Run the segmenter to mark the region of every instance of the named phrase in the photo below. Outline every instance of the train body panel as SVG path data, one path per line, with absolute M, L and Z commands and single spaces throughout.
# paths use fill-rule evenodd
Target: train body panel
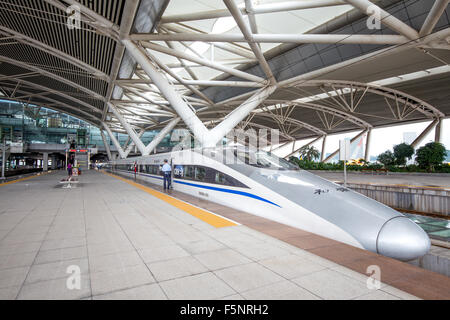
M 113 161 L 112 165 L 122 174 L 133 178 L 134 173 L 123 168 L 136 163 L 139 167 L 138 178 L 144 181 L 163 186 L 163 177 L 158 172 L 158 168 L 166 159 L 170 160 L 174 171 L 173 186 L 175 190 L 288 225 L 374 252 L 403 260 L 412 260 L 426 253 L 430 245 L 428 236 L 420 227 L 396 211 L 374 200 L 348 189 L 302 170 L 296 170 L 283 163 L 277 168 L 276 164 L 269 164 L 276 158 L 262 151 L 258 151 L 254 154 L 246 153 L 240 148 L 227 148 L 232 153 L 222 154 L 223 149 L 186 150 L 163 154 Z M 247 163 L 252 157 L 256 157 L 256 165 Z M 397 239 L 391 230 L 395 230 L 403 239 Z M 405 245 L 405 241 L 412 242 Z

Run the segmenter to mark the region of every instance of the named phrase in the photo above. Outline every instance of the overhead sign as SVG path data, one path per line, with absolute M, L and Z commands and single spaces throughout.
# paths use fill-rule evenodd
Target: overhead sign
M 71 153 L 88 153 L 89 150 L 87 149 L 69 149 L 68 152 Z

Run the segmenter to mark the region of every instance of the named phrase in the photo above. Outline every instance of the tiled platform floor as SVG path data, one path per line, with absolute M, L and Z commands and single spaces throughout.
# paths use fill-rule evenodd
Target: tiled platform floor
M 415 299 L 416 297 L 383 283 L 380 290 L 369 290 L 366 285 L 367 277 L 320 256 L 245 226 L 216 228 L 124 182 L 98 172 L 84 173 L 77 189 L 62 189 L 58 182 L 64 174 L 58 172 L 5 186 L 0 187 L 0 299 Z M 74 266 L 80 270 L 81 290 L 69 290 L 66 283 L 73 284 L 67 269 Z

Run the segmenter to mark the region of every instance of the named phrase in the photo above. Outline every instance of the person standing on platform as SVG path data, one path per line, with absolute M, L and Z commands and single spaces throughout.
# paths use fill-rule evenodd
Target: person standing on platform
M 134 165 L 134 169 L 133 167 L 134 173 L 134 179 L 136 182 L 137 170 L 137 164 L 135 161 Z
M 163 164 L 162 169 L 164 176 L 164 190 L 173 188 L 172 187 L 171 184 L 171 173 L 172 169 L 170 165 L 168 164 L 168 160 L 164 160 L 164 166 Z
M 69 162 L 67 166 L 68 174 L 70 180 L 71 178 L 73 173 L 72 170 L 72 166 L 70 162 Z

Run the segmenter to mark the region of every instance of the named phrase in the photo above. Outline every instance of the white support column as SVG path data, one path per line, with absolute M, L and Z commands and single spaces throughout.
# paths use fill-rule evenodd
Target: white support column
M 439 118 L 439 120 L 435 128 L 435 142 L 442 143 L 442 139 L 443 123 L 443 119 L 441 118 Z
M 115 146 L 120 156 L 120 158 L 124 159 L 127 157 L 125 153 L 121 147 L 119 142 L 118 142 L 110 128 L 105 124 L 107 123 L 103 123 L 103 125 L 109 136 L 111 140 Z
M 145 146 L 129 123 L 124 118 L 113 104 L 109 103 L 108 104 L 110 109 L 114 114 L 128 134 L 142 155 L 145 151 Z
M 5 141 L 2 147 L 2 160 L 1 177 L 3 179 L 5 179 L 6 160 L 6 144 Z
M 135 143 L 132 140 L 131 142 L 128 146 L 126 150 L 125 151 L 124 150 L 126 157 L 128 157 L 130 153 L 133 149 L 136 149 Z M 142 129 L 137 136 L 138 136 L 139 140 L 142 137 L 146 130 L 144 129 Z
M 323 162 L 325 158 L 326 143 L 327 135 L 324 135 L 323 138 L 321 151 L 320 162 Z
M 200 141 L 209 134 L 208 130 L 187 104 L 180 96 L 165 78 L 164 76 L 157 71 L 145 53 L 130 40 L 123 40 L 122 42 L 139 64 L 144 70 L 161 92 L 185 123 L 199 140 Z
M 372 129 L 369 129 L 367 133 L 365 149 L 365 153 L 364 160 L 368 162 L 370 157 L 370 151 L 371 137 Z
M 48 172 L 48 153 L 43 153 L 43 172 Z
M 411 144 L 411 146 L 415 149 L 422 141 L 429 132 L 439 123 L 440 119 L 436 119 L 431 123 L 425 129 Z
M 177 118 L 172 120 L 159 132 L 145 149 L 144 153 L 143 154 L 144 156 L 149 155 L 154 150 L 170 131 L 172 131 L 174 127 L 178 124 L 181 119 Z
M 100 127 L 100 133 L 106 150 L 109 161 L 113 160 L 109 144 L 103 131 Z M 67 160 L 66 161 L 67 163 Z
M 276 86 L 269 86 L 262 89 L 246 100 L 242 105 L 235 109 L 218 125 L 214 129 L 209 131 L 209 134 L 203 142 L 203 147 L 213 147 L 234 128 L 257 107 L 268 97 L 276 90 Z

